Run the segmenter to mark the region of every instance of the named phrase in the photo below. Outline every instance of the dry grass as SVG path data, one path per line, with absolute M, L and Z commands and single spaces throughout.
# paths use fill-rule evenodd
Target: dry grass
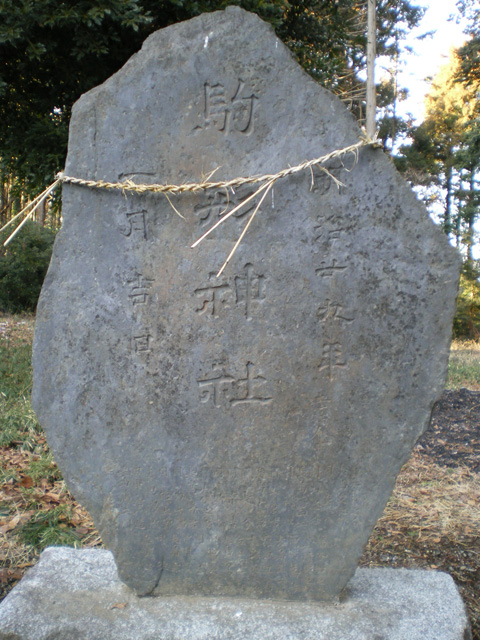
M 370 538 L 361 562 L 362 566 L 380 566 L 418 568 L 447 571 L 453 577 L 467 606 L 471 622 L 474 640 L 480 640 L 480 539 L 478 535 L 480 528 L 480 476 L 466 467 L 448 468 L 435 464 L 430 458 L 415 450 L 398 477 L 394 491 Z
M 480 477 L 466 467 L 448 468 L 434 464 L 431 460 L 415 452 L 403 469 L 397 481 L 394 493 L 378 524 L 394 521 L 400 526 L 414 533 L 418 540 L 423 539 L 438 543 L 445 537 L 452 539 L 460 539 L 480 531 Z
M 18 346 L 18 344 L 31 344 L 33 336 L 33 332 L 35 323 L 35 316 L 32 314 L 26 314 L 12 315 L 0 313 L 0 343 L 9 344 L 13 346 Z
M 480 357 L 480 342 L 473 340 L 466 340 L 454 339 L 451 344 L 451 351 L 467 351 L 476 352 Z
M 471 340 L 454 340 L 451 346 L 451 350 L 449 362 L 449 374 L 447 387 L 453 389 L 458 389 L 462 387 L 468 388 L 474 390 L 480 390 L 480 342 Z

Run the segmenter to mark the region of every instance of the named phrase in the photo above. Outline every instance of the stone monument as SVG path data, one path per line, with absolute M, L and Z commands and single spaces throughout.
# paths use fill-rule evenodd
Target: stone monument
M 153 595 L 157 603 L 187 596 L 216 602 L 231 598 L 267 601 L 336 602 L 352 577 L 365 544 L 393 488 L 397 474 L 428 423 L 432 407 L 443 389 L 459 269 L 459 257 L 381 151 L 367 146 L 325 164 L 278 180 L 264 199 L 255 218 L 222 275 L 216 275 L 260 200 L 254 196 L 193 250 L 190 245 L 225 213 L 254 194 L 258 184 L 189 191 L 181 195 L 126 192 L 66 184 L 63 193 L 64 219 L 39 304 L 34 349 L 34 407 L 70 489 L 92 515 L 107 547 L 112 551 L 120 579 L 138 596 Z M 352 116 L 337 99 L 306 75 L 266 23 L 238 8 L 233 7 L 155 32 L 119 72 L 76 102 L 71 122 L 66 175 L 90 180 L 144 184 L 183 184 L 273 173 L 359 142 L 360 132 Z M 181 626 L 167 638 L 257 637 L 251 634 L 189 635 Z M 259 633 L 258 637 L 302 637 L 282 627 L 278 636 Z

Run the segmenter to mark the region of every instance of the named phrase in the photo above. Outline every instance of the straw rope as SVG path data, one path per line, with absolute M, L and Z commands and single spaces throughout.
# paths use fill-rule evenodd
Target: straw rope
M 207 180 L 195 183 L 175 184 L 137 184 L 130 180 L 122 182 L 109 182 L 101 180 L 88 180 L 66 175 L 60 171 L 56 177 L 65 183 L 92 188 L 112 190 L 118 190 L 140 194 L 149 193 L 159 193 L 176 195 L 188 192 L 195 193 L 203 190 L 228 188 L 241 186 L 247 184 L 253 184 L 266 183 L 271 181 L 275 182 L 280 179 L 297 173 L 313 167 L 317 166 L 330 175 L 327 169 L 321 165 L 333 159 L 352 153 L 356 154 L 360 148 L 377 144 L 377 139 L 368 139 L 364 137 L 356 143 L 329 153 L 325 155 L 282 170 L 275 174 L 266 174 L 255 176 L 239 177 L 223 181 L 211 181 Z
M 12 218 L 0 229 L 0 233 L 21 216 L 28 211 L 27 215 L 25 217 L 5 241 L 2 246 L 7 246 L 9 243 L 17 234 L 28 220 L 32 217 L 38 208 L 63 181 L 57 175 L 56 180 L 33 200 L 29 203 L 17 214 Z
M 348 154 L 353 154 L 356 165 L 359 151 L 362 147 L 379 145 L 376 136 L 372 139 L 365 135 L 356 143 L 319 157 L 282 170 L 277 173 L 235 178 L 221 181 L 211 181 L 215 169 L 203 182 L 179 184 L 137 184 L 130 180 L 122 182 L 109 182 L 101 180 L 89 180 L 66 175 L 62 171 L 56 175 L 56 180 L 2 228 L 0 232 L 7 226 L 24 213 L 28 211 L 26 216 L 4 243 L 4 247 L 9 243 L 45 199 L 61 184 L 65 183 L 89 188 L 132 192 L 137 194 L 156 193 L 165 195 L 171 207 L 179 216 L 183 218 L 182 214 L 177 210 L 170 199 L 169 195 L 179 195 L 185 193 L 195 193 L 211 189 L 225 189 L 228 195 L 228 189 L 249 184 L 255 184 L 260 185 L 255 192 L 246 198 L 236 206 L 227 211 L 228 203 L 225 211 L 219 220 L 202 235 L 191 247 L 195 247 L 221 224 L 251 201 L 261 194 L 260 199 L 233 248 L 216 277 L 220 276 L 234 254 L 260 208 L 266 196 L 278 180 L 309 169 L 312 176 L 312 188 L 314 184 L 313 167 L 317 167 L 334 181 L 338 187 L 344 185 L 323 165 L 333 159 L 340 158 Z

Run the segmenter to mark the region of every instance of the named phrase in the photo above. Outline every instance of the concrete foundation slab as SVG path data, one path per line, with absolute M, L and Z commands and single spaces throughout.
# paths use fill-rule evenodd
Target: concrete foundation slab
M 467 640 L 471 637 L 464 605 L 452 578 L 445 573 L 403 569 L 358 569 L 346 589 L 339 604 L 287 602 L 230 598 L 180 597 L 138 597 L 119 580 L 112 553 L 105 550 L 76 550 L 68 548 L 47 548 L 37 563 L 0 605 L 0 640 L 289 640 Z

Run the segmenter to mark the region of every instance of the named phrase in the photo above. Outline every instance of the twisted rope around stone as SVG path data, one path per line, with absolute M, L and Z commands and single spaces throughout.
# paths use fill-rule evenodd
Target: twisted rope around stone
M 221 274 L 230 261 L 268 193 L 279 179 L 295 174 L 308 169 L 312 172 L 312 187 L 314 182 L 312 167 L 317 167 L 332 179 L 338 187 L 344 185 L 327 168 L 322 165 L 333 159 L 352 153 L 354 154 L 356 163 L 359 151 L 362 147 L 379 145 L 376 136 L 372 139 L 364 136 L 356 143 L 343 148 L 335 150 L 322 156 L 282 170 L 274 174 L 266 174 L 255 176 L 241 177 L 220 181 L 210 181 L 213 171 L 204 181 L 196 183 L 174 184 L 137 184 L 130 180 L 122 182 L 111 182 L 100 180 L 88 180 L 66 175 L 62 172 L 57 173 L 55 182 L 47 188 L 4 226 L 0 232 L 24 213 L 28 211 L 26 216 L 4 243 L 4 247 L 9 243 L 45 199 L 61 184 L 66 183 L 83 187 L 131 192 L 139 194 L 152 193 L 160 193 L 165 195 L 170 205 L 179 216 L 183 217 L 170 200 L 169 195 L 177 195 L 188 192 L 195 193 L 211 189 L 227 189 L 248 184 L 260 184 L 257 190 L 229 211 L 225 211 L 224 215 L 194 243 L 190 246 L 194 248 L 216 228 L 257 196 L 263 194 L 233 248 L 217 275 Z
M 273 182 L 285 177 L 315 166 L 319 167 L 333 178 L 326 168 L 321 165 L 333 159 L 351 153 L 357 154 L 360 148 L 377 144 L 377 139 L 363 138 L 356 143 L 341 149 L 335 150 L 325 155 L 282 170 L 275 174 L 265 174 L 257 176 L 239 177 L 222 181 L 211 181 L 207 180 L 195 183 L 175 184 L 137 184 L 130 180 L 119 182 L 111 182 L 100 180 L 90 180 L 69 176 L 61 172 L 56 176 L 61 182 L 91 188 L 126 191 L 141 194 L 147 193 L 180 194 L 188 192 L 194 193 L 209 189 L 226 189 L 247 184 L 255 184 Z

